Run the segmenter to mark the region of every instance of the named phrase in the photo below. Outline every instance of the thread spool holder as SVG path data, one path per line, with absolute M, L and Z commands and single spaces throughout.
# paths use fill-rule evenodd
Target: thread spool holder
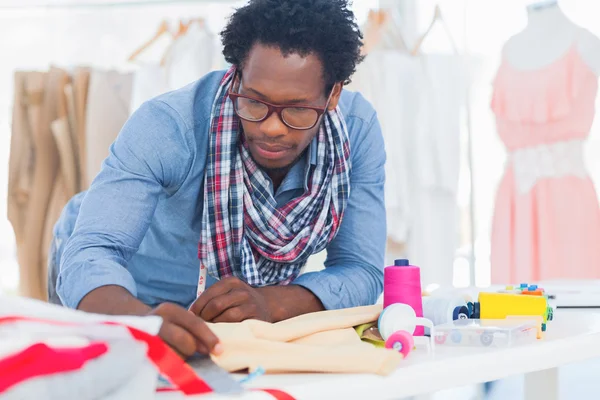
M 402 303 L 388 305 L 381 313 L 378 320 L 378 324 L 379 333 L 385 341 L 385 347 L 399 351 L 405 358 L 417 345 L 426 347 L 428 355 L 433 355 L 435 348 L 435 336 L 434 325 L 432 321 L 426 318 L 416 316 L 414 309 L 410 306 Z M 413 336 L 411 332 L 414 332 L 416 326 L 428 327 L 430 331 L 430 336 Z

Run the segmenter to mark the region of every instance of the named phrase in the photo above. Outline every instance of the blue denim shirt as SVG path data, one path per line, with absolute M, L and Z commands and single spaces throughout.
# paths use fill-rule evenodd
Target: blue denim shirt
M 68 203 L 54 229 L 55 249 L 52 260 L 59 268 L 56 290 L 61 301 L 66 307 L 76 308 L 83 297 L 92 290 L 105 285 L 120 285 L 150 307 L 169 301 L 187 308 L 195 299 L 199 274 L 198 243 L 200 235 L 203 198 L 203 180 L 208 148 L 208 135 L 212 102 L 224 71 L 212 72 L 195 83 L 145 102 L 127 121 L 113 144 L 100 172 L 87 191 L 77 195 Z M 386 157 L 382 135 L 375 111 L 360 94 L 344 91 L 339 102 L 348 128 L 351 151 L 351 193 L 339 233 L 327 248 L 326 268 L 321 271 L 301 274 L 293 283 L 308 288 L 320 299 L 327 310 L 373 304 L 382 292 L 386 228 L 384 200 L 384 166 Z M 289 172 L 274 195 L 277 203 L 281 205 L 302 194 L 307 186 L 307 164 L 315 160 L 314 152 L 310 151 Z M 216 282 L 209 276 L 207 287 Z

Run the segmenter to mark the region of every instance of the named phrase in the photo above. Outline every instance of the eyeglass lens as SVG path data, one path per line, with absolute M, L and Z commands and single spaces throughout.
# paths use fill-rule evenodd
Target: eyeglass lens
M 312 109 L 297 107 L 287 107 L 282 110 L 281 115 L 285 123 L 291 127 L 300 129 L 312 127 L 317 122 L 318 116 L 318 112 Z M 235 105 L 237 112 L 240 117 L 250 121 L 261 121 L 267 114 L 269 109 L 267 105 L 255 100 L 254 100 L 241 97 L 236 99 L 236 103 Z

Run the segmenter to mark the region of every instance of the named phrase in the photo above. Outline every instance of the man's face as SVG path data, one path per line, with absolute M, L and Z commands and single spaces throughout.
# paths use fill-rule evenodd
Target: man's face
M 302 56 L 293 53 L 286 57 L 276 48 L 257 44 L 251 50 L 241 73 L 242 77 L 238 93 L 276 105 L 287 105 L 325 107 L 329 93 L 324 93 L 325 82 L 323 78 L 321 61 L 314 55 Z M 241 119 L 245 136 L 251 155 L 258 165 L 267 171 L 285 170 L 297 160 L 308 146 L 317 133 L 322 122 L 322 116 L 314 127 L 308 130 L 292 129 L 283 122 L 275 112 L 261 122 L 251 122 Z M 341 86 L 336 84 L 327 109 L 334 109 L 337 105 L 341 91 Z

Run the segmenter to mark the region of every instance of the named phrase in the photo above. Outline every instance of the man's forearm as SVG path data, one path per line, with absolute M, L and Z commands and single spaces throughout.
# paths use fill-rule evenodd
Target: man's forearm
M 270 311 L 274 322 L 276 322 L 294 317 L 300 315 L 312 312 L 323 311 L 324 307 L 318 297 L 314 295 L 311 291 L 301 286 L 292 284 L 287 286 L 272 286 L 259 289 L 267 299 Z
M 86 312 L 113 315 L 144 315 L 151 311 L 151 308 L 143 303 L 132 295 L 128 290 L 120 286 L 114 285 L 100 287 L 92 291 L 85 296 L 78 305 L 78 309 Z

